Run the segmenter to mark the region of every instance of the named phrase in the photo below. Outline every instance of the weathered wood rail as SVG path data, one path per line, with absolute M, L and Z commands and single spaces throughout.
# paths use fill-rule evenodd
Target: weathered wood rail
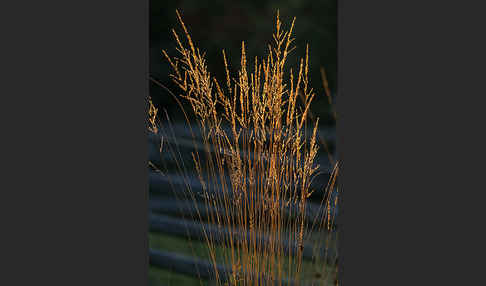
M 216 274 L 215 267 L 221 280 L 226 281 L 231 274 L 231 269 L 221 265 L 212 266 L 214 265 L 207 261 L 186 256 L 171 252 L 150 249 L 149 254 L 149 262 L 151 265 L 166 269 L 168 269 L 181 274 L 198 277 L 199 279 L 214 280 L 216 279 Z M 274 286 L 295 286 L 295 284 L 287 279 L 282 279 L 278 281 L 274 281 Z M 270 280 L 266 279 L 265 275 L 260 275 L 262 276 L 257 278 L 263 281 Z M 265 283 L 259 283 L 259 285 L 265 285 Z
M 151 232 L 158 232 L 178 236 L 185 238 L 197 239 L 204 241 L 206 236 L 211 238 L 216 244 L 222 244 L 228 241 L 230 236 L 237 241 L 251 240 L 251 233 L 237 229 L 233 230 L 224 227 L 183 219 L 174 218 L 162 215 L 150 214 L 149 219 L 149 228 Z M 303 244 L 303 259 L 311 260 L 317 255 L 320 257 L 327 257 L 329 264 L 336 258 L 336 254 L 333 249 L 327 249 L 323 244 L 320 248 L 308 242 Z M 296 243 L 292 243 L 285 239 L 281 239 L 279 242 L 283 249 L 283 253 L 294 255 L 297 253 L 298 247 Z M 265 246 L 271 239 L 263 234 L 255 234 L 254 238 L 257 244 L 261 247 Z
M 163 174 L 156 172 L 149 172 L 149 189 L 152 195 L 157 195 L 167 197 L 174 197 L 178 199 L 193 199 L 197 202 L 202 203 L 204 199 L 202 195 L 204 189 L 203 188 L 197 176 L 188 174 L 183 175 L 177 174 Z M 307 203 L 306 217 L 311 222 L 317 215 L 321 215 L 323 210 L 321 207 L 323 201 L 327 195 L 323 190 L 315 190 Z M 216 184 L 211 184 L 206 187 L 206 192 L 209 194 L 222 194 L 221 189 L 213 187 L 221 184 L 219 183 Z M 338 209 L 331 203 L 331 213 L 334 218 Z M 314 185 L 319 182 L 325 186 L 328 182 L 328 180 L 315 180 Z M 174 208 L 166 204 L 159 203 L 160 207 Z M 336 193 L 332 192 L 330 195 L 332 200 L 334 200 Z M 225 183 L 229 186 L 230 184 L 229 180 Z M 231 194 L 226 194 L 230 197 L 231 197 Z M 152 205 L 157 204 L 154 201 Z M 176 192 L 173 190 L 179 190 Z
M 174 272 L 207 280 L 214 279 L 216 275 L 213 264 L 205 260 L 199 259 L 193 257 L 181 255 L 177 253 L 158 250 L 150 249 L 149 252 L 149 263 L 154 266 L 174 271 Z M 230 274 L 230 270 L 227 268 L 217 264 L 218 273 L 223 277 Z
M 176 126 L 178 127 L 168 130 L 162 129 L 159 134 L 149 134 L 149 158 L 158 167 L 162 160 L 172 160 L 176 159 L 180 161 L 183 160 L 188 162 L 192 162 L 192 157 L 191 152 L 197 152 L 204 153 L 208 150 L 202 142 L 201 134 L 196 132 L 196 128 L 192 131 L 196 133 L 193 138 L 189 131 L 181 126 Z M 323 173 L 328 173 L 332 170 L 332 165 L 327 156 L 320 156 L 316 159 L 315 163 L 320 165 L 320 168 Z M 333 146 L 336 138 L 334 129 L 327 129 L 319 131 L 324 139 Z M 253 152 L 248 153 L 244 150 L 240 150 L 240 155 L 244 158 L 253 157 Z M 210 146 L 210 152 L 219 152 L 223 154 L 229 154 L 230 150 L 216 150 Z M 161 141 L 166 145 L 165 152 L 160 152 L 159 148 Z
M 206 219 L 217 214 L 221 217 L 225 217 L 227 209 L 220 207 L 207 207 L 205 202 L 195 201 L 190 198 L 186 200 L 182 200 L 168 197 L 160 197 L 152 196 L 149 202 L 149 210 L 154 213 L 159 213 L 174 216 L 182 216 L 186 218 L 197 219 Z M 309 227 L 310 226 L 324 218 L 326 210 L 322 205 L 310 202 L 307 201 L 305 213 L 305 220 Z M 289 206 L 284 208 L 284 215 L 289 216 L 294 216 L 299 212 L 297 204 L 289 204 Z

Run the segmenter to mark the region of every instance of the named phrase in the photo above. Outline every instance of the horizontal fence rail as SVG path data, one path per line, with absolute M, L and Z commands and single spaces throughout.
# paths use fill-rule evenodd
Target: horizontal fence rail
M 167 216 L 161 215 L 150 214 L 149 219 L 149 228 L 151 232 L 158 232 L 181 237 L 201 240 L 205 241 L 206 237 L 210 237 L 215 243 L 222 244 L 228 241 L 230 236 L 234 239 L 240 241 L 247 240 L 251 240 L 251 235 L 249 232 L 240 230 L 231 230 L 224 227 L 182 219 L 178 219 Z M 322 257 L 326 259 L 328 263 L 333 263 L 337 257 L 336 251 L 323 246 L 318 246 L 308 243 L 303 243 L 303 258 L 310 261 L 317 257 Z M 299 246 L 295 243 L 292 243 L 285 239 L 280 239 L 280 243 L 283 249 L 284 254 L 296 255 Z M 255 241 L 263 247 L 270 239 L 262 234 L 257 234 Z
M 221 189 L 213 186 L 221 186 L 220 181 L 206 186 L 206 190 L 204 190 L 199 178 L 194 174 L 178 175 L 180 174 L 162 174 L 158 172 L 149 172 L 149 191 L 155 195 L 161 195 L 171 197 L 175 197 L 179 199 L 192 199 L 193 195 L 195 200 L 200 202 L 204 200 L 203 194 L 206 192 L 210 195 L 221 195 L 223 194 Z M 309 198 L 307 215 L 314 217 L 319 214 L 321 203 L 330 195 L 331 205 L 330 203 L 332 217 L 336 216 L 338 210 L 334 203 L 336 192 L 325 193 L 324 189 L 328 182 L 329 178 L 322 176 L 322 178 L 314 180 L 313 185 L 323 184 L 323 188 L 315 190 Z M 227 186 L 232 186 L 228 177 L 226 182 Z M 231 194 L 226 193 L 227 197 L 231 197 Z
M 232 153 L 228 150 L 220 149 L 216 150 L 211 146 L 206 146 L 203 142 L 201 137 L 194 137 L 182 136 L 178 133 L 172 133 L 162 129 L 158 134 L 149 133 L 149 160 L 153 162 L 156 166 L 160 166 L 163 159 L 168 160 L 172 160 L 192 162 L 192 157 L 191 152 L 207 153 L 208 149 L 211 153 L 217 152 L 228 155 Z M 316 159 L 315 164 L 319 164 L 322 172 L 329 173 L 333 167 L 327 156 L 318 156 Z M 327 142 L 335 144 L 335 131 L 328 131 L 324 134 L 329 134 L 326 137 L 333 139 Z M 243 159 L 253 157 L 253 152 L 248 153 L 244 150 L 240 150 L 240 154 Z M 165 151 L 161 152 L 160 147 L 162 143 L 165 145 Z M 260 156 L 266 157 L 262 153 Z
M 215 208 L 214 206 L 209 207 L 203 202 L 194 201 L 190 199 L 186 200 L 181 200 L 165 197 L 160 197 L 158 198 L 151 198 L 149 201 L 149 210 L 155 213 L 161 213 L 169 215 L 184 216 L 194 219 L 207 218 L 218 213 L 223 218 L 226 214 L 226 209 L 219 207 Z M 309 202 L 306 203 L 305 216 L 305 222 L 310 225 L 318 222 L 323 219 L 326 214 L 326 209 L 321 205 Z M 299 213 L 298 205 L 294 204 L 290 204 L 288 207 L 284 208 L 284 215 L 289 216 L 293 215 L 294 216 Z
M 213 264 L 208 261 L 188 256 L 181 255 L 177 253 L 150 249 L 149 252 L 149 261 L 150 265 L 165 269 L 169 269 L 177 273 L 208 280 L 211 279 L 215 279 L 215 272 Z M 218 273 L 223 277 L 230 274 L 230 270 L 227 268 L 217 264 Z
M 199 279 L 212 280 L 216 279 L 215 266 L 207 260 L 197 259 L 192 257 L 186 256 L 171 252 L 149 249 L 149 263 L 153 266 L 165 269 L 169 269 L 177 273 L 199 278 Z M 227 281 L 232 273 L 229 267 L 217 264 L 216 268 L 219 276 L 222 281 Z M 288 279 L 281 279 L 277 281 L 274 281 L 273 286 L 296 286 L 296 284 Z M 258 285 L 267 285 L 263 282 L 269 280 L 265 275 L 261 274 L 261 276 L 257 278 L 259 281 Z M 244 274 L 239 273 L 240 276 Z
M 163 124 L 160 129 L 161 133 L 168 137 L 172 137 L 176 136 L 180 138 L 189 138 L 202 139 L 203 133 L 197 124 L 190 124 L 190 129 L 186 122 L 182 123 Z M 336 129 L 333 127 L 319 127 L 317 133 L 323 140 L 330 141 L 336 141 Z M 314 129 L 310 126 L 301 134 L 306 136 L 306 138 L 310 140 L 313 130 Z M 228 135 L 232 135 L 232 130 L 230 126 L 221 125 L 221 129 Z M 241 131 L 237 127 L 236 132 Z M 206 135 L 209 130 L 206 130 Z

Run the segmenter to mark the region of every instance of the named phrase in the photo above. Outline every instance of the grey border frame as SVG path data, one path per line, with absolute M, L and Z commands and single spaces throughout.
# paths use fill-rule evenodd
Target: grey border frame
M 10 167 L 5 176 L 7 194 L 15 200 L 3 232 L 10 241 L 3 257 L 10 263 L 1 285 L 27 285 L 36 284 L 63 285 L 147 285 L 148 252 L 147 243 L 147 153 L 145 125 L 146 98 L 148 93 L 148 0 L 140 1 L 101 1 L 61 4 L 36 3 L 28 7 L 20 1 L 16 10 L 3 10 L 14 17 L 2 39 L 6 55 L 3 66 L 8 76 L 4 81 L 5 95 L 12 95 L 12 120 L 5 120 L 8 126 L 5 142 L 13 144 L 4 161 Z M 480 87 L 472 85 L 472 78 L 455 71 L 468 71 L 468 65 L 448 61 L 451 55 L 471 56 L 470 45 L 455 44 L 444 31 L 458 31 L 444 15 L 447 8 L 452 13 L 459 8 L 442 3 L 432 22 L 426 11 L 436 11 L 437 7 L 422 1 L 364 1 L 338 0 L 338 150 L 341 161 L 340 189 L 349 193 L 351 214 L 348 219 L 346 253 L 352 253 L 351 274 L 344 279 L 343 250 L 344 201 L 341 194 L 340 221 L 340 285 L 355 280 L 357 285 L 410 285 L 423 281 L 429 265 L 451 260 L 439 261 L 440 255 L 428 252 L 417 238 L 431 234 L 430 225 L 420 224 L 433 207 L 422 202 L 455 191 L 453 182 L 461 179 L 447 168 L 458 160 L 443 164 L 437 151 L 457 150 L 447 143 L 449 129 L 436 127 L 458 126 L 461 115 L 442 111 L 456 108 L 458 92 L 476 94 Z M 450 282 L 453 277 L 434 275 L 433 285 L 441 278 Z M 471 21 L 451 21 L 457 26 Z M 467 275 L 461 276 L 458 280 L 466 284 Z M 439 174 L 451 174 L 442 182 Z

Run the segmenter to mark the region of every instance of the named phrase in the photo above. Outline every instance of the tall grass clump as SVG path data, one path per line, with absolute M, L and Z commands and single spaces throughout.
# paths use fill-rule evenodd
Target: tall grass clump
M 239 69 L 235 75 L 231 75 L 225 51 L 221 53 L 227 77 L 221 81 L 212 76 L 208 69 L 204 54 L 198 49 L 178 11 L 177 16 L 183 30 L 183 36 L 172 30 L 177 46 L 178 56 L 171 56 L 162 51 L 172 68 L 170 77 L 180 89 L 179 97 L 187 101 L 195 118 L 195 125 L 202 135 L 203 151 L 193 150 L 192 159 L 203 191 L 199 193 L 190 193 L 193 200 L 202 200 L 207 209 L 218 209 L 205 216 L 197 216 L 203 222 L 217 225 L 223 236 L 204 231 L 204 239 L 208 247 L 211 262 L 214 266 L 216 281 L 218 285 L 263 285 L 293 283 L 300 285 L 305 279 L 304 254 L 306 240 L 329 227 L 330 215 L 328 211 L 311 219 L 308 215 L 308 200 L 314 190 L 310 185 L 319 172 L 319 167 L 315 162 L 318 150 L 318 118 L 314 121 L 308 120 L 309 110 L 315 94 L 308 81 L 309 64 L 308 47 L 296 70 L 286 68 L 288 55 L 294 50 L 292 33 L 295 21 L 295 17 L 288 30 L 283 29 L 278 12 L 273 40 L 267 47 L 267 56 L 262 59 L 255 57 L 252 62 L 247 58 L 244 41 L 241 46 L 241 59 Z M 332 190 L 338 170 L 337 164 L 331 176 L 330 185 L 322 187 L 321 192 Z M 326 268 L 326 263 L 316 250 L 316 256 L 311 263 Z M 229 273 L 218 273 L 218 262 L 230 267 Z M 330 196 L 324 196 L 323 208 L 329 205 Z M 218 258 L 216 249 L 223 247 L 224 251 Z

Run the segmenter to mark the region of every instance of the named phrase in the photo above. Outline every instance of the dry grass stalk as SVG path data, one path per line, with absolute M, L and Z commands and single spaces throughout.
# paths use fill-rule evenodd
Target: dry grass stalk
M 276 27 L 272 43 L 268 45 L 268 56 L 264 59 L 255 58 L 252 64 L 248 64 L 244 41 L 241 47 L 241 65 L 236 77 L 231 77 L 225 51 L 223 57 L 226 72 L 225 87 L 209 73 L 204 56 L 194 44 L 178 10 L 177 16 L 184 32 L 186 46 L 179 35 L 172 29 L 180 57 L 171 57 L 163 51 L 173 71 L 171 77 L 181 90 L 180 96 L 189 102 L 203 136 L 205 153 L 193 152 L 193 160 L 203 188 L 203 195 L 206 207 L 224 209 L 222 213 L 212 212 L 205 222 L 227 227 L 232 232 L 249 233 L 248 239 L 237 240 L 230 234 L 223 244 L 225 249 L 223 261 L 233 269 L 228 281 L 217 273 L 218 284 L 241 285 L 268 285 L 272 283 L 282 284 L 282 278 L 286 278 L 298 284 L 302 282 L 303 264 L 303 243 L 311 231 L 326 229 L 325 220 L 329 224 L 330 214 L 309 228 L 304 215 L 309 196 L 315 191 L 310 188 L 312 180 L 318 173 L 319 166 L 314 163 L 318 150 L 317 139 L 318 117 L 315 121 L 310 138 L 304 135 L 310 110 L 310 106 L 315 95 L 309 86 L 308 75 L 309 58 L 307 47 L 305 58 L 301 58 L 297 74 L 285 72 L 286 59 L 292 50 L 294 19 L 288 31 L 283 30 L 278 12 L 276 19 Z M 205 237 L 213 265 L 217 264 L 216 243 L 209 233 Z M 286 252 L 282 246 L 282 240 L 288 240 L 295 243 L 296 253 Z M 291 210 L 290 205 L 298 206 L 292 218 L 283 214 Z M 209 186 L 220 188 L 220 192 L 216 194 L 208 192 Z M 262 234 L 269 238 L 264 244 L 256 240 Z M 223 124 L 231 126 L 231 131 L 227 132 L 222 128 Z M 323 207 L 329 207 L 330 195 Z M 302 106 L 298 102 L 298 96 L 302 96 Z M 151 116 L 157 111 L 151 106 Z M 211 152 L 215 150 L 227 150 L 227 152 Z M 328 188 L 333 189 L 334 181 Z M 335 167 L 334 178 L 338 174 Z
M 149 114 L 148 118 L 149 124 L 149 128 L 148 126 L 149 131 L 153 132 L 154 133 L 158 133 L 158 129 L 156 121 L 157 119 L 158 110 L 154 105 L 151 98 L 149 96 L 148 102 L 149 100 Z

